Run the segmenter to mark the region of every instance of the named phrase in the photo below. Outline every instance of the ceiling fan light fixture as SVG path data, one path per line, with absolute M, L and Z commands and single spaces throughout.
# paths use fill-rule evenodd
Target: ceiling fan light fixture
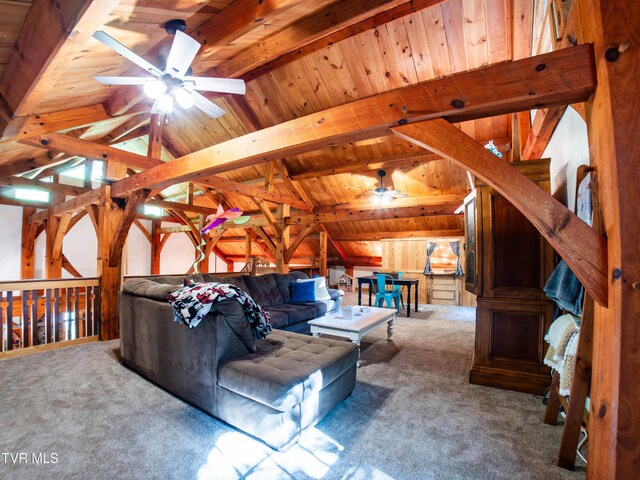
M 173 91 L 175 100 L 181 108 L 186 109 L 193 107 L 194 103 L 194 99 L 192 94 L 187 90 L 183 88 L 179 88 Z
M 172 113 L 173 109 L 173 96 L 169 93 L 165 91 L 158 99 L 157 108 L 159 113 L 165 114 Z
M 167 87 L 165 83 L 158 79 L 154 79 L 148 81 L 144 83 L 143 88 L 144 91 L 147 96 L 148 97 L 155 100 L 161 96 L 167 91 Z

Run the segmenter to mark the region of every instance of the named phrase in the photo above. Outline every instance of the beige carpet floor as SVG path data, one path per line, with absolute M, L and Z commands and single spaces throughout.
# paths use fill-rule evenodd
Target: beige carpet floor
M 417 314 L 396 319 L 394 342 L 387 342 L 384 327 L 368 335 L 362 345 L 362 362 L 355 391 L 314 428 L 305 433 L 299 445 L 280 454 L 165 392 L 118 363 L 118 342 L 95 343 L 0 362 L 0 453 L 26 453 L 29 461 L 12 462 L 12 456 L 0 455 L 0 479 L 258 479 L 539 479 L 584 478 L 584 465 L 575 472 L 565 472 L 554 465 L 562 429 L 542 424 L 544 409 L 540 397 L 468 384 L 468 375 L 474 339 L 474 309 L 423 306 Z

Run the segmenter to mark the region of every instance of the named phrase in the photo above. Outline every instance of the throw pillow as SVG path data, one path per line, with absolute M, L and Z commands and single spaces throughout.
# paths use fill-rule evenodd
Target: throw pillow
M 314 288 L 315 284 L 312 282 L 292 282 L 290 285 L 291 298 L 289 302 L 294 303 L 315 302 L 316 300 L 314 293 Z
M 326 286 L 326 279 L 323 277 L 317 277 L 310 279 L 298 279 L 296 283 L 309 283 L 313 282 L 314 286 L 315 297 L 315 301 L 322 301 L 331 300 L 331 297 Z

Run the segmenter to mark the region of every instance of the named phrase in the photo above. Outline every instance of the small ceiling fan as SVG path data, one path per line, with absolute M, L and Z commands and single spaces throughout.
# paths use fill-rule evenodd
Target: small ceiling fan
M 103 31 L 97 31 L 93 34 L 94 38 L 140 67 L 153 76 L 143 77 L 107 76 L 93 76 L 99 83 L 110 85 L 142 85 L 145 93 L 148 97 L 155 100 L 150 113 L 162 114 L 171 113 L 175 102 L 181 107 L 186 109 L 195 106 L 213 118 L 221 117 L 226 112 L 195 90 L 210 91 L 237 94 L 245 94 L 246 88 L 243 80 L 205 77 L 194 77 L 190 75 L 191 70 L 190 66 L 200 48 L 201 44 L 183 32 L 186 28 L 185 21 L 177 19 L 168 21 L 163 25 L 168 34 L 175 34 L 174 39 L 163 69 L 155 66 L 138 55 Z
M 409 195 L 398 190 L 394 189 L 390 189 L 383 186 L 383 178 L 388 174 L 383 170 L 379 170 L 377 173 L 379 177 L 379 187 L 369 192 L 374 195 L 373 199 L 374 203 L 379 204 L 387 204 L 391 199 L 398 198 L 405 198 L 409 196 Z

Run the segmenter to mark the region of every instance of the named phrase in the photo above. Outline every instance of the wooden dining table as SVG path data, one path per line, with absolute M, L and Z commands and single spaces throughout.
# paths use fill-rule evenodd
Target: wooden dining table
M 407 286 L 407 300 L 406 304 L 407 312 L 407 317 L 410 317 L 411 305 L 411 292 L 412 286 L 414 287 L 415 305 L 415 311 L 418 311 L 418 287 L 419 281 L 418 279 L 404 278 L 392 278 L 388 276 L 386 278 L 386 285 L 403 286 Z M 372 306 L 372 284 L 377 281 L 377 277 L 375 276 L 365 276 L 357 278 L 358 284 L 358 305 L 361 305 L 361 296 L 362 292 L 361 288 L 363 284 L 369 284 L 369 306 Z

